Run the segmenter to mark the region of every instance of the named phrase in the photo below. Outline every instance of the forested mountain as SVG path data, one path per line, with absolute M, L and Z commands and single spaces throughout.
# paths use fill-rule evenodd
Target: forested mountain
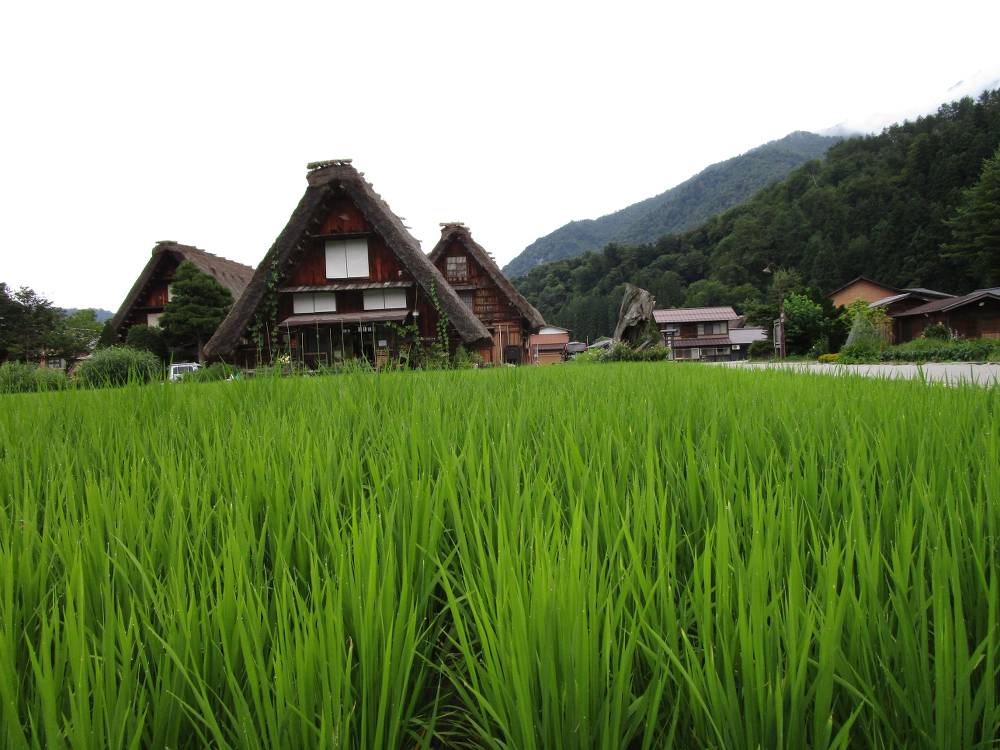
M 97 321 L 102 323 L 114 316 L 114 312 L 108 310 L 97 308 L 90 308 L 94 309 L 95 317 Z M 80 311 L 80 308 L 63 308 L 64 312 L 67 316 L 72 315 Z
M 852 138 L 832 146 L 823 161 L 812 161 L 794 170 L 786 179 L 757 193 L 751 200 L 681 234 L 668 234 L 647 245 L 608 244 L 603 250 L 537 267 L 516 284 L 549 322 L 571 328 L 579 340 L 612 332 L 626 280 L 651 290 L 659 306 L 732 304 L 764 323 L 776 312 L 775 282 L 829 291 L 861 273 L 897 286 L 924 286 L 957 294 L 1000 283 L 996 248 L 982 235 L 976 245 L 962 238 L 961 225 L 971 211 L 959 209 L 974 199 L 980 204 L 976 221 L 984 227 L 982 211 L 996 211 L 994 222 L 1000 222 L 1000 205 L 981 198 L 990 194 L 988 162 L 1000 146 L 1000 89 L 942 106 L 936 114 L 887 128 L 880 135 Z
M 710 217 L 745 201 L 762 188 L 783 178 L 794 168 L 823 155 L 839 138 L 799 131 L 753 149 L 741 155 L 710 166 L 681 184 L 658 195 L 594 220 L 574 221 L 535 241 L 503 268 L 509 277 L 521 276 L 540 264 L 576 256 L 591 250 L 597 250 L 612 241 L 630 243 L 650 242 L 667 233 L 681 232 L 695 227 Z

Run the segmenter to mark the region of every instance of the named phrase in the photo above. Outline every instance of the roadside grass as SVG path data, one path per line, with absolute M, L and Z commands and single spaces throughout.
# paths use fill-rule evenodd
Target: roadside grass
M 0 397 L 0 745 L 12 748 L 170 747 L 783 748 L 988 748 L 1000 738 L 1000 551 L 1000 390 L 647 363 L 599 367 L 367 374 L 29 394 Z

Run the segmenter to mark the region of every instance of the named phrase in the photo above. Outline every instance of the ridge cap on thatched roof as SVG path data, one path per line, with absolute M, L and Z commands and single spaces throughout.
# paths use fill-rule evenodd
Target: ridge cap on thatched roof
M 468 227 L 462 222 L 444 222 L 440 224 L 442 228 L 441 238 L 432 250 L 428 257 L 432 263 L 436 262 L 450 241 L 457 240 L 472 254 L 517 310 L 529 323 L 531 330 L 536 331 L 547 324 L 542 315 L 514 286 L 499 267 L 492 255 L 474 240 Z
M 285 226 L 261 262 L 244 292 L 205 347 L 206 357 L 218 357 L 230 353 L 245 334 L 266 290 L 272 265 L 276 263 L 280 272 L 308 232 L 308 225 L 326 197 L 334 191 L 342 191 L 348 196 L 428 295 L 435 295 L 464 344 L 471 344 L 490 340 L 489 332 L 463 303 L 438 270 L 421 250 L 418 242 L 384 200 L 347 158 L 309 163 L 306 190 Z
M 230 291 L 235 301 L 243 292 L 253 275 L 254 269 L 248 266 L 201 249 L 195 246 L 182 244 L 172 240 L 159 240 L 155 244 L 145 265 L 110 322 L 110 331 L 117 336 L 124 319 L 135 304 L 140 294 L 152 278 L 160 259 L 167 254 L 173 254 L 182 261 L 188 260 L 195 264 L 201 271 L 210 275 Z

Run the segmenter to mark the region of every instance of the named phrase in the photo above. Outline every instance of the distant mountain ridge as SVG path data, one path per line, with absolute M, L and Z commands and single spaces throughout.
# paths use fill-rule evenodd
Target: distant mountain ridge
M 759 146 L 743 154 L 712 165 L 680 184 L 660 194 L 599 218 L 571 222 L 534 242 L 506 265 L 503 270 L 509 277 L 519 277 L 541 264 L 576 256 L 592 250 L 598 250 L 610 242 L 636 243 L 651 242 L 665 234 L 681 232 L 696 227 L 710 217 L 744 202 L 761 189 L 782 179 L 798 166 L 823 156 L 829 147 L 841 140 L 840 136 L 824 136 L 797 130 L 780 139 Z
M 829 304 L 827 293 L 860 274 L 900 288 L 923 286 L 955 294 L 1000 285 L 1000 261 L 995 232 L 1000 223 L 1000 203 L 993 182 L 1000 173 L 1000 89 L 941 105 L 935 113 L 889 126 L 879 134 L 845 139 L 830 148 L 824 159 L 807 162 L 745 202 L 712 217 L 694 229 L 646 243 L 609 243 L 601 250 L 539 266 L 517 280 L 517 287 L 551 324 L 570 328 L 577 341 L 611 333 L 618 318 L 625 282 L 651 291 L 660 307 L 734 306 L 753 323 L 767 325 L 779 315 L 781 301 L 792 291 L 810 294 L 817 302 Z
M 102 323 L 107 320 L 113 317 L 114 313 L 111 311 L 99 308 L 63 308 L 64 314 L 68 316 L 73 314 L 82 309 L 93 309 L 95 312 L 95 317 L 97 321 Z

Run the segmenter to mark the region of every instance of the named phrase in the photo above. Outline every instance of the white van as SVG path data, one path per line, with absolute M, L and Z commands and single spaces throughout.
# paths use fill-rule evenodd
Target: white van
M 191 362 L 192 363 L 174 363 L 170 365 L 169 375 L 168 379 L 172 382 L 178 381 L 186 374 L 196 371 L 201 368 L 199 364 Z

